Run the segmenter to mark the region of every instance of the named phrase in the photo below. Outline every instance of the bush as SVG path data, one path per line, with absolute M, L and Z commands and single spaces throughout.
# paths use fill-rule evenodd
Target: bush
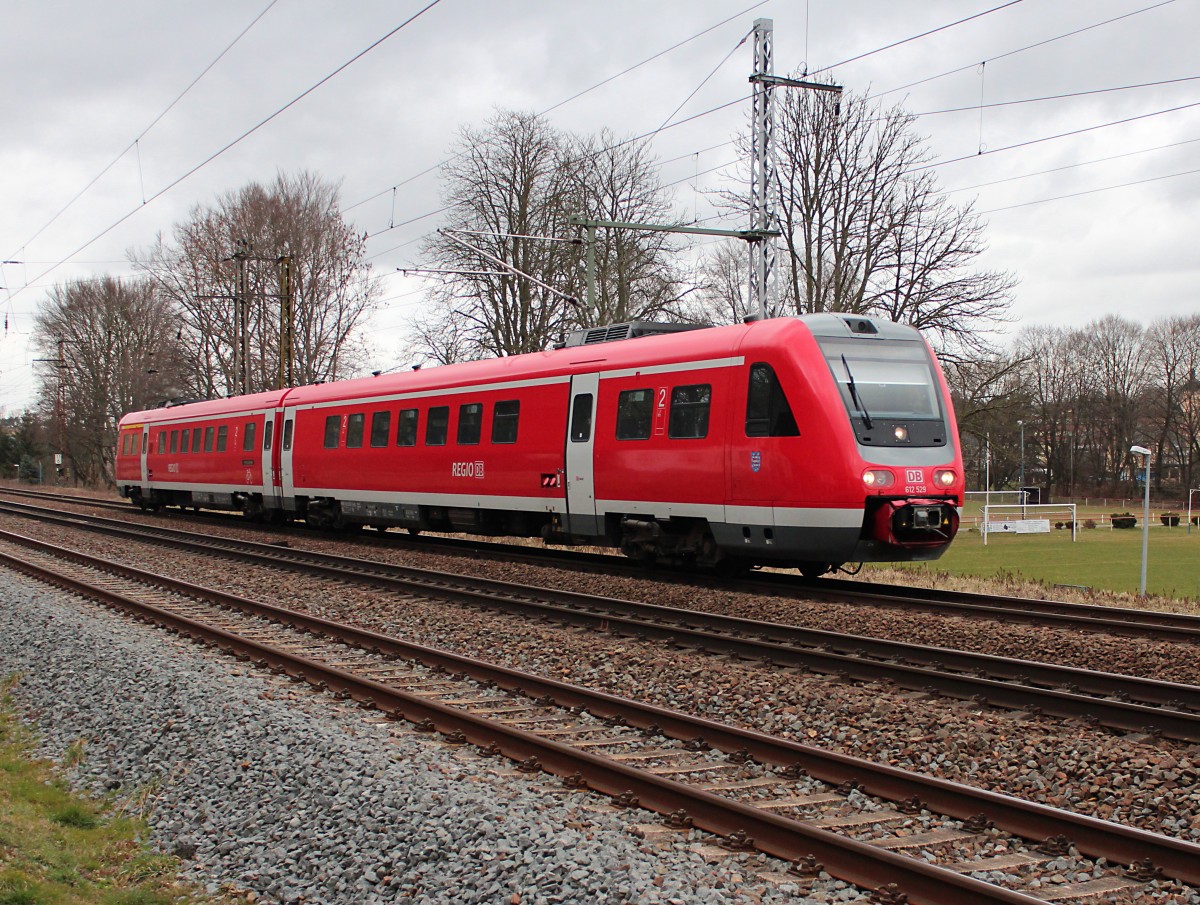
M 1111 514 L 1111 521 L 1113 529 L 1130 529 L 1136 527 L 1137 523 L 1136 517 L 1132 513 L 1127 512 L 1123 513 L 1115 513 Z
M 1054 527 L 1058 530 L 1062 530 L 1064 527 L 1064 522 L 1060 521 L 1056 522 Z
M 1098 526 L 1094 519 L 1089 518 L 1084 521 L 1083 526 L 1086 529 L 1094 529 Z
M 1160 515 L 1160 520 L 1164 526 L 1173 527 L 1177 527 L 1180 523 L 1181 518 L 1179 512 L 1165 512 Z

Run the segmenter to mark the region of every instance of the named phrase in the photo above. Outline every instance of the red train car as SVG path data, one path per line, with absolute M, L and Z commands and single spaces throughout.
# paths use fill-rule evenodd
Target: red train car
M 847 562 L 934 559 L 955 536 L 964 485 L 958 436 L 946 384 L 932 352 L 914 329 L 877 319 L 826 314 L 603 341 L 648 325 L 580 331 L 564 349 L 133 413 L 122 419 L 116 474 L 122 493 L 146 508 L 169 505 L 241 509 L 253 517 L 302 518 L 321 527 L 362 526 L 542 537 L 551 542 L 612 545 L 637 558 L 731 568 L 773 564 L 817 574 Z

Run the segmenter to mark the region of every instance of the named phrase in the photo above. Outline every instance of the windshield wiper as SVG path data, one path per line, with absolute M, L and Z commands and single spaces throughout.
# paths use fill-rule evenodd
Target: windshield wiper
M 853 401 L 861 413 L 866 427 L 869 430 L 873 429 L 873 425 L 872 420 L 867 410 L 861 400 L 857 392 L 855 380 L 846 359 L 844 353 L 841 357 L 849 382 L 848 387 Z

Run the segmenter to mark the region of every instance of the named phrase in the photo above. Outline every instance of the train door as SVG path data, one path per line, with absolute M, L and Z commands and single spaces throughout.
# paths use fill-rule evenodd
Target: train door
M 147 485 L 150 479 L 149 467 L 147 458 L 149 453 L 150 441 L 150 432 L 148 426 L 143 426 L 142 430 L 140 458 L 141 480 L 143 485 Z
M 282 429 L 279 439 L 279 464 L 280 486 L 284 501 L 295 498 L 293 463 L 293 435 L 296 410 L 285 408 L 282 413 Z
M 599 374 L 574 375 L 571 383 L 564 471 L 567 512 L 567 533 L 579 536 L 602 534 L 596 512 L 594 477 L 594 427 L 598 392 Z
M 279 411 L 269 411 L 265 413 L 261 457 L 262 479 L 262 497 L 267 508 L 279 508 L 281 504 L 281 477 L 279 465 L 279 452 L 281 445 L 280 423 L 281 419 Z M 274 499 L 274 503 L 268 502 Z

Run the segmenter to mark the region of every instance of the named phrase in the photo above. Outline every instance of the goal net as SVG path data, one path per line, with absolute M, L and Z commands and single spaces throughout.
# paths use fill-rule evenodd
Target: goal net
M 1077 541 L 1078 531 L 1075 503 L 1058 504 L 993 504 L 984 506 L 980 528 L 984 544 L 988 543 L 989 536 L 996 534 L 1047 534 L 1055 530 L 1070 530 L 1072 542 Z

